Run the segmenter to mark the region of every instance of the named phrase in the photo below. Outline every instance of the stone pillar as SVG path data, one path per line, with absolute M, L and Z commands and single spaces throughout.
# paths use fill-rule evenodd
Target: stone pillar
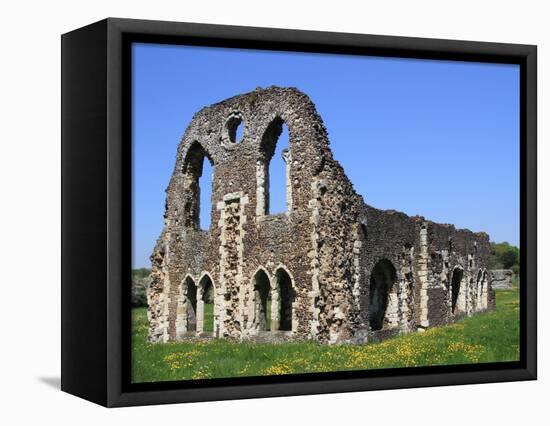
M 465 282 L 466 282 L 465 301 L 465 311 L 468 316 L 472 315 L 474 311 L 474 307 L 476 295 L 477 292 L 475 291 L 474 286 L 477 284 L 474 280 L 475 263 L 475 259 L 472 254 L 468 254 L 467 259 L 467 270 L 465 273 L 466 277 Z
M 221 228 L 219 249 L 220 257 L 220 293 L 216 294 L 215 303 L 217 313 L 218 337 L 233 337 L 240 338 L 243 330 L 245 309 L 244 302 L 246 288 L 242 285 L 243 279 L 243 250 L 244 224 L 246 223 L 245 206 L 249 202 L 248 197 L 241 192 L 227 193 L 217 205 L 217 209 L 221 210 L 219 224 Z M 225 297 L 227 293 L 232 294 L 228 301 Z
M 467 271 L 463 271 L 462 278 L 460 282 L 460 287 L 458 296 L 456 304 L 455 312 L 463 313 L 467 313 L 467 299 L 468 275 Z
M 187 325 L 187 320 L 185 308 L 184 304 L 185 304 L 183 293 L 180 290 L 180 294 L 178 296 L 176 312 L 176 321 L 175 325 L 176 333 L 176 340 L 182 339 L 186 331 Z
M 363 246 L 361 234 L 361 226 L 357 224 L 354 224 L 354 234 L 353 257 L 353 273 L 352 278 L 353 284 L 353 288 L 352 292 L 355 305 L 355 307 L 359 312 L 360 308 L 360 300 L 361 280 L 360 282 L 361 274 L 361 255 Z
M 275 331 L 279 330 L 280 320 L 280 306 L 281 300 L 280 302 L 281 296 L 280 289 L 278 279 L 276 275 L 272 278 L 271 293 L 271 297 L 270 318 L 271 322 L 270 329 L 271 331 Z
M 488 308 L 488 285 L 489 287 L 488 273 L 485 271 L 482 276 L 481 305 L 482 309 L 485 310 Z
M 261 160 L 257 160 L 256 165 L 256 217 L 261 217 L 265 215 L 267 210 L 266 204 L 269 198 L 268 189 L 266 184 L 268 180 L 268 175 L 269 171 L 265 161 Z
M 165 343 L 170 340 L 169 331 L 169 318 L 170 296 L 169 298 L 171 284 L 168 272 L 166 263 L 162 265 L 163 273 L 163 282 L 164 280 L 163 290 L 160 296 L 159 301 L 161 313 L 159 320 L 159 325 L 161 329 L 162 336 L 160 341 Z M 181 292 L 181 286 L 180 289 Z
M 431 275 L 429 269 L 428 237 L 427 223 L 422 223 L 420 231 L 420 246 L 417 264 L 418 265 L 418 269 L 417 273 L 419 285 L 419 296 L 420 298 L 418 306 L 420 311 L 418 316 L 419 320 L 419 326 L 423 328 L 429 327 L 428 310 L 428 288 Z
M 296 312 L 299 306 L 298 297 L 297 298 L 297 293 L 295 293 L 296 295 L 294 302 L 292 304 L 292 323 L 291 330 L 292 334 L 294 334 L 298 331 L 299 325 L 299 321 Z
M 385 317 L 388 322 L 390 328 L 397 327 L 399 324 L 399 300 L 397 291 L 396 286 L 397 288 L 398 283 L 394 283 L 392 289 L 388 295 L 388 302 L 386 310 L 386 314 Z
M 291 168 L 291 160 L 292 162 L 291 152 L 288 148 L 282 151 L 282 157 L 286 165 L 286 197 L 287 211 L 290 213 L 292 209 L 292 185 L 290 172 Z
M 197 334 L 203 333 L 204 329 L 204 286 L 199 285 L 197 292 L 197 302 L 196 325 L 196 330 Z
M 255 273 L 251 279 L 248 285 L 247 298 L 246 304 L 244 309 L 247 314 L 246 326 L 244 330 L 246 336 L 254 335 L 256 331 L 255 327 L 256 311 L 256 304 L 255 283 Z
M 310 259 L 311 279 L 311 291 L 309 291 L 310 303 L 311 324 L 310 331 L 310 336 L 316 340 L 319 332 L 319 318 L 320 310 L 317 304 L 320 297 L 320 287 L 319 283 L 320 265 L 318 245 L 319 235 L 318 231 L 320 215 L 320 188 L 327 184 L 322 180 L 318 179 L 314 179 L 311 186 L 312 197 L 309 202 L 308 207 L 310 210 L 310 224 L 312 228 L 311 233 L 311 248 L 308 252 L 308 258 Z

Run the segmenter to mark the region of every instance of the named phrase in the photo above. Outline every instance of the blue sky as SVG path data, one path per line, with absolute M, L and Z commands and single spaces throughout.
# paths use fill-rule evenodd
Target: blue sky
M 358 193 L 362 194 L 367 203 L 378 208 L 399 210 L 411 215 L 420 214 L 431 220 L 489 233 L 492 241 L 507 241 L 518 246 L 519 238 L 519 67 L 515 65 L 283 52 L 145 44 L 134 44 L 133 53 L 133 267 L 150 267 L 149 256 L 162 229 L 166 187 L 174 167 L 177 146 L 194 113 L 203 107 L 235 95 L 271 85 L 296 87 L 311 97 L 327 127 L 334 156 L 342 164 Z M 284 167 L 279 155 L 286 138 L 282 135 L 270 172 L 273 212 L 284 208 Z M 208 170 L 201 179 L 201 226 L 205 226 L 207 216 L 202 207 L 209 207 Z

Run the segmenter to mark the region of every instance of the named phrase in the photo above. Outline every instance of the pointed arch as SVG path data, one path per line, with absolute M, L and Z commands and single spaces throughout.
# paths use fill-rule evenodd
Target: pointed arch
M 453 268 L 450 281 L 451 305 L 451 313 L 454 314 L 457 310 L 459 303 L 459 295 L 463 292 L 462 285 L 462 281 L 464 276 L 464 272 L 463 268 L 459 265 L 458 265 Z
M 275 271 L 272 282 L 272 296 L 271 319 L 271 330 L 289 331 L 293 330 L 294 317 L 293 306 L 296 297 L 295 282 L 287 268 L 281 265 Z
M 203 271 L 200 276 L 199 281 L 198 279 L 199 284 L 199 286 L 201 282 L 206 279 L 209 280 L 210 280 L 211 283 L 214 283 L 214 281 L 211 274 L 209 272 L 205 271 Z
M 203 332 L 212 333 L 214 330 L 215 295 L 215 287 L 214 282 L 211 276 L 208 272 L 204 272 L 199 280 L 198 285 L 197 312 L 197 332 Z
M 290 131 L 284 120 L 279 116 L 275 116 L 266 128 L 262 136 L 260 144 L 256 170 L 257 186 L 257 199 L 256 212 L 258 217 L 275 213 L 284 212 L 290 212 L 292 207 L 292 187 L 290 181 L 291 161 L 292 163 L 290 144 Z M 283 206 L 275 204 L 273 194 L 281 195 L 281 191 L 285 196 L 286 201 Z M 288 147 L 281 150 L 280 154 L 281 158 L 274 158 L 278 147 L 282 143 L 288 141 Z M 277 165 L 277 170 L 270 169 L 270 165 L 275 165 L 275 163 L 285 163 Z M 284 140 L 278 141 L 283 134 Z M 271 186 L 272 183 L 276 184 L 277 188 Z M 277 182 L 270 182 L 275 179 Z
M 181 295 L 178 301 L 177 320 L 179 330 L 178 334 L 196 331 L 196 320 L 197 298 L 197 287 L 193 278 L 190 274 L 187 274 L 182 281 L 180 293 Z
M 397 272 L 391 261 L 384 259 L 380 259 L 374 266 L 370 274 L 369 291 L 369 304 L 368 311 L 370 328 L 374 331 L 381 330 L 384 326 L 384 322 L 395 322 L 388 318 L 388 313 L 392 314 L 397 310 L 393 299 L 397 302 L 396 294 Z M 391 297 L 391 309 L 387 310 L 390 302 Z
M 203 227 L 209 227 L 211 222 L 212 207 L 211 202 L 215 169 L 214 164 L 211 157 L 201 144 L 197 141 L 193 141 L 187 151 L 183 164 L 184 198 L 183 223 L 186 228 L 201 229 L 201 223 L 202 221 Z M 205 194 L 211 196 L 203 197 L 203 204 L 207 204 L 201 210 L 201 186 L 203 186 L 202 190 Z M 203 174 L 204 169 L 208 169 L 210 173 Z M 207 161 L 207 167 L 205 167 L 205 161 Z
M 270 326 L 270 319 L 268 309 L 268 302 L 270 295 L 270 279 L 267 271 L 263 268 L 258 268 L 252 278 L 253 304 L 254 308 L 252 328 L 259 331 L 267 331 Z

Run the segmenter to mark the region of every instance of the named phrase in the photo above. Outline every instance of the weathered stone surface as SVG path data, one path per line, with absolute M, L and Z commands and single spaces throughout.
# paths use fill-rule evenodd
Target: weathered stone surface
M 214 337 L 234 339 L 256 339 L 264 341 L 310 339 L 330 344 L 344 342 L 358 343 L 447 323 L 459 317 L 494 308 L 494 296 L 486 269 L 489 252 L 488 234 L 462 230 L 391 210 L 382 211 L 365 204 L 362 197 L 355 192 L 342 167 L 332 156 L 326 129 L 311 100 L 297 89 L 270 87 L 234 97 L 200 110 L 189 125 L 178 147 L 174 171 L 167 190 L 165 224 L 152 255 L 151 283 L 149 293 L 150 342 L 162 342 L 201 336 L 207 281 L 213 286 L 214 316 Z M 286 165 L 287 214 L 269 215 L 269 164 L 284 123 L 289 128 L 289 150 L 283 154 Z M 207 232 L 199 228 L 199 180 L 204 160 L 213 163 L 212 224 Z M 239 122 L 245 127 L 242 140 L 234 140 Z
M 511 289 L 512 285 L 513 271 L 511 270 L 499 269 L 501 270 L 490 270 L 489 272 L 490 274 L 492 287 L 495 289 Z

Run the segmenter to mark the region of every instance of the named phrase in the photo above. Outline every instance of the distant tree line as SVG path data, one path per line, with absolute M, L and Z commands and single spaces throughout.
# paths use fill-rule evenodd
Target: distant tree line
M 150 269 L 144 268 L 140 268 L 132 270 L 132 286 L 131 303 L 133 307 L 147 307 L 147 290 L 149 286 L 150 282 Z
M 137 269 L 133 269 L 132 271 L 132 275 L 133 277 L 142 278 L 148 277 L 150 274 L 151 270 L 147 268 L 141 268 Z
M 519 248 L 515 246 L 511 245 L 507 242 L 500 243 L 491 243 L 491 254 L 489 260 L 489 269 L 511 269 L 515 274 L 519 274 L 519 260 L 520 262 Z

